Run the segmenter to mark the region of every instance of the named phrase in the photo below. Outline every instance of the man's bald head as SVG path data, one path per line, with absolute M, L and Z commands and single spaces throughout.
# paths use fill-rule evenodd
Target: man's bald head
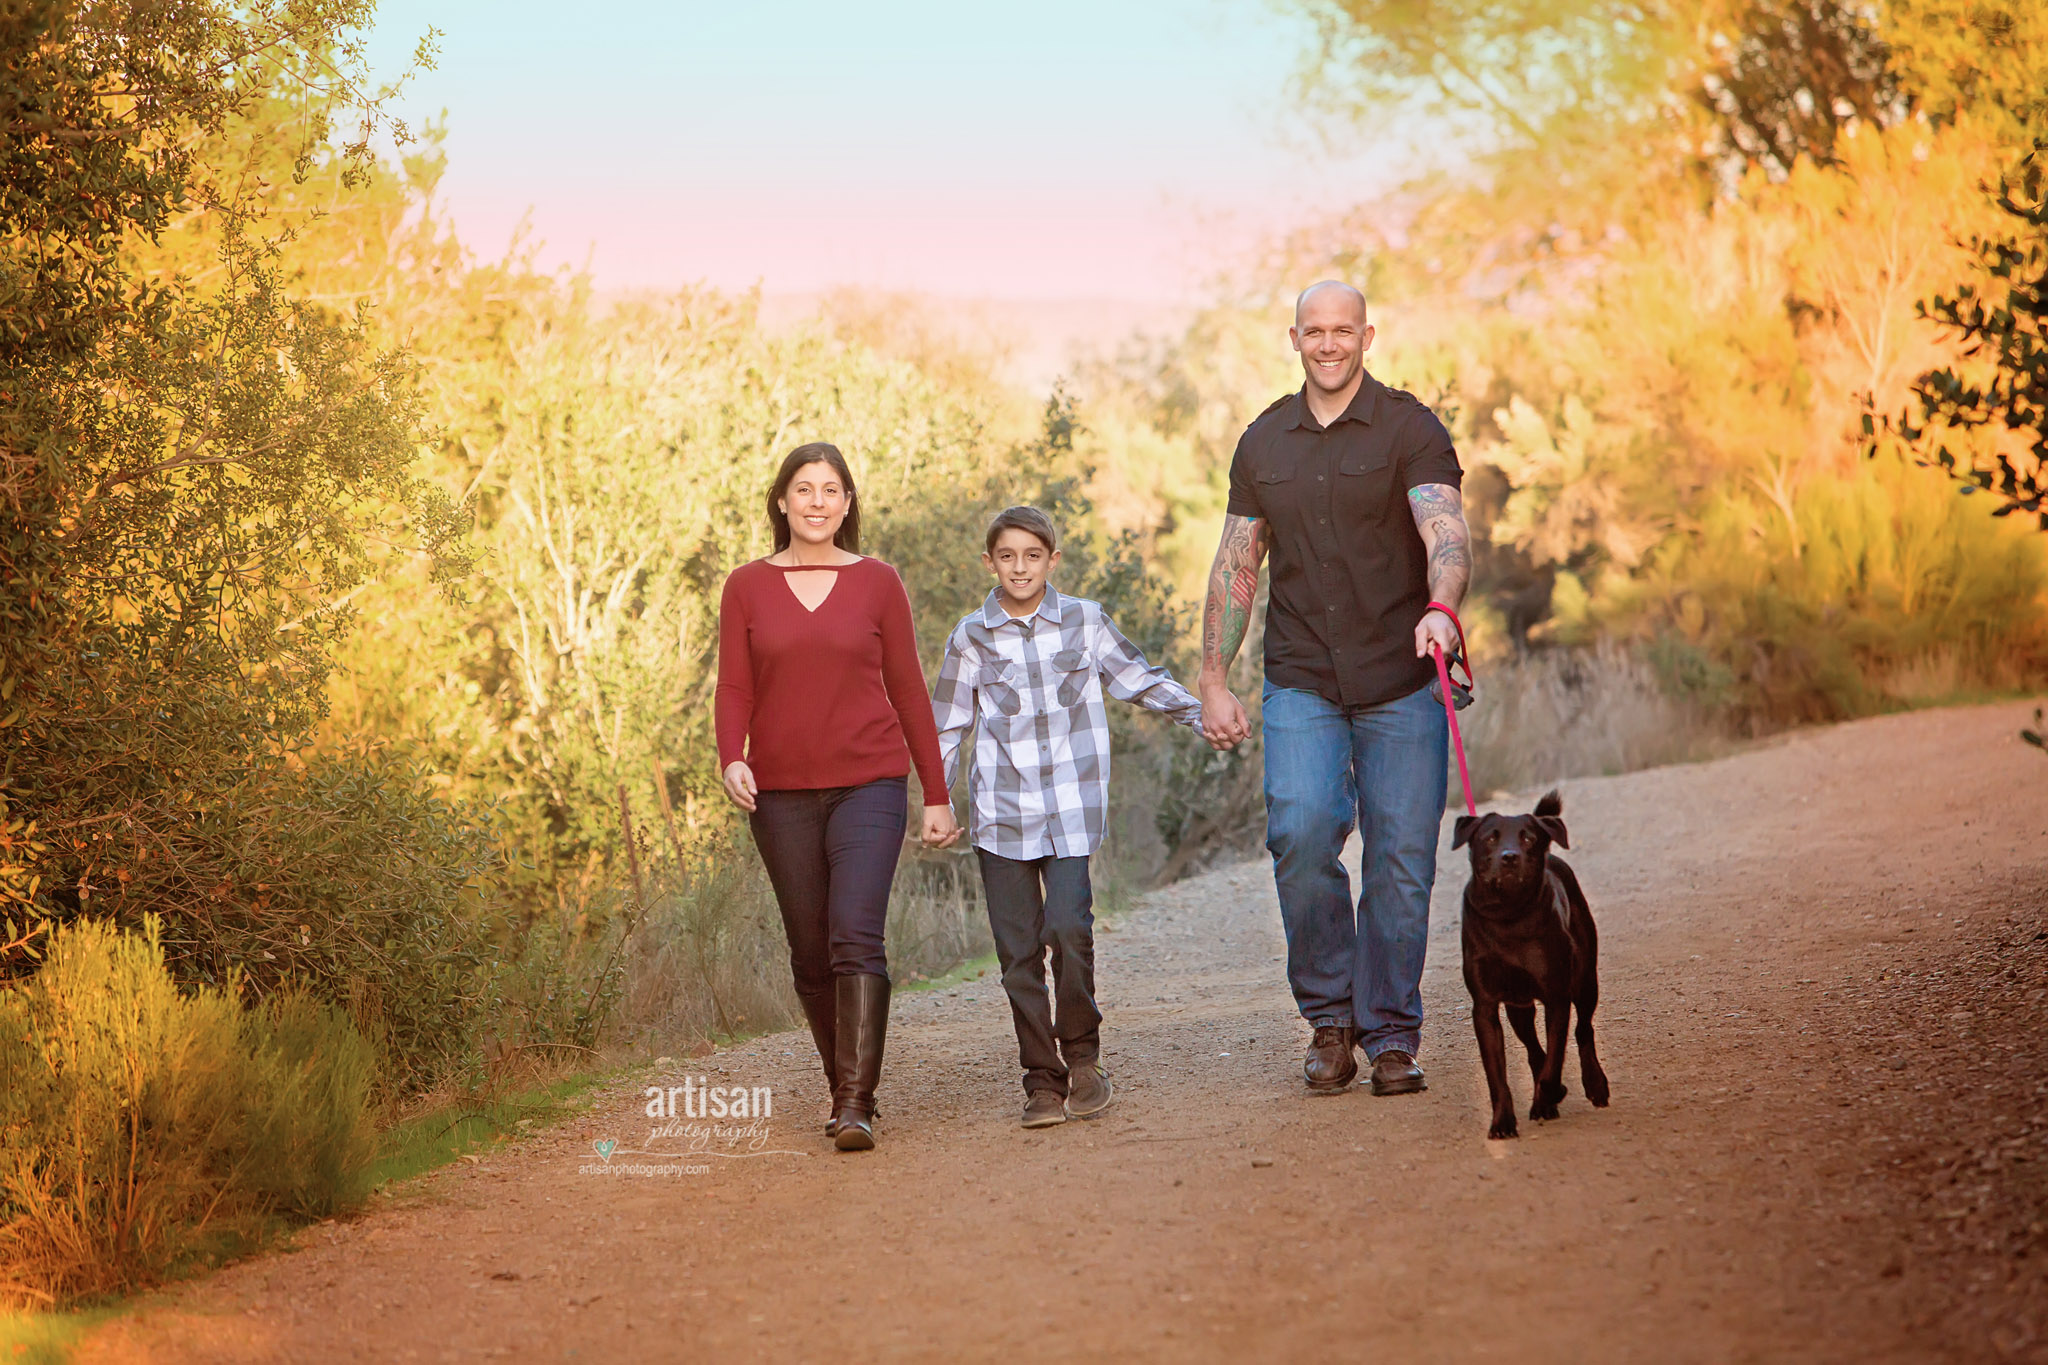
M 1298 327 L 1305 312 L 1311 305 L 1326 304 L 1337 307 L 1355 308 L 1357 323 L 1362 327 L 1367 319 L 1367 304 L 1363 293 L 1351 285 L 1338 280 L 1325 280 L 1310 285 L 1298 295 L 1295 311 L 1295 322 Z
M 1290 342 L 1300 354 L 1311 397 L 1311 406 L 1320 421 L 1332 420 L 1355 395 L 1362 381 L 1362 361 L 1375 333 L 1368 321 L 1365 297 L 1354 286 L 1329 279 L 1312 285 L 1298 296 L 1294 326 L 1289 329 Z

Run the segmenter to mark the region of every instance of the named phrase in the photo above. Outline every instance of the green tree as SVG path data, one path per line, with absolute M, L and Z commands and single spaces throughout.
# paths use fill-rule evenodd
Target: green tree
M 1867 6 L 1830 0 L 1752 0 L 1734 11 L 1708 40 L 1708 55 L 1693 93 L 1716 124 L 1731 171 L 1759 165 L 1776 178 L 1788 176 L 1801 156 L 1824 165 L 1833 163 L 1836 140 L 1856 121 L 1883 127 L 1904 117 L 1908 106 L 1873 13 Z
M 399 965 L 423 935 L 444 947 L 464 885 L 483 864 L 463 820 L 411 801 L 395 787 L 415 780 L 402 763 L 299 753 L 323 709 L 333 649 L 349 628 L 348 598 L 385 540 L 419 544 L 444 579 L 462 572 L 460 509 L 413 472 L 426 412 L 414 361 L 377 339 L 365 318 L 293 297 L 280 273 L 278 236 L 267 230 L 261 183 L 207 159 L 282 96 L 300 110 L 288 174 L 368 175 L 371 133 L 386 119 L 366 80 L 358 34 L 373 9 L 367 0 L 256 0 L 252 4 L 26 0 L 0 7 L 0 566 L 0 894 L 17 914 L 8 969 L 29 967 L 38 921 L 95 913 L 129 925 L 160 911 L 170 965 L 187 978 L 221 982 L 237 969 L 262 990 L 302 977 L 333 995 L 409 996 L 399 977 L 448 978 L 449 963 Z M 298 855 L 309 836 L 344 826 L 360 860 L 352 884 L 386 913 L 353 924 Z M 447 836 L 468 850 L 425 858 L 450 878 L 421 899 L 405 859 Z M 185 270 L 165 248 L 199 221 L 210 245 L 204 270 Z M 329 141 L 343 110 L 361 119 L 344 147 Z
M 2048 9 L 2030 0 L 1894 0 L 1885 7 L 1884 37 L 1890 50 L 1890 62 L 1905 90 L 1921 111 L 1940 124 L 1964 118 L 1993 119 L 2013 151 L 2022 151 L 2048 127 Z
M 1972 239 L 1978 278 L 1923 305 L 1920 314 L 1951 329 L 1961 338 L 1964 363 L 1925 372 L 1913 386 L 1917 412 L 1904 413 L 1893 426 L 1924 466 L 1937 467 L 1960 482 L 1962 493 L 1988 492 L 1997 500 L 1996 517 L 2026 512 L 2048 531 L 2048 304 L 2048 163 L 2039 149 L 2001 180 L 1995 203 L 2015 224 L 2010 232 Z

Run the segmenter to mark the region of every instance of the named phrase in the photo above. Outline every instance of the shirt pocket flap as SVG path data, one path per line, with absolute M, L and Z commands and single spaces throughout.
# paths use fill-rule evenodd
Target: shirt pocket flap
M 1016 666 L 1006 660 L 986 664 L 976 677 L 975 688 L 998 713 L 1008 716 L 1020 714 L 1022 703 L 1021 695 L 1013 679 Z
M 1081 700 L 1092 672 L 1092 660 L 1086 651 L 1079 649 L 1067 649 L 1056 652 L 1050 659 L 1050 666 L 1058 677 L 1057 698 L 1061 707 L 1072 707 Z
M 1391 459 L 1385 449 L 1376 450 L 1356 451 L 1345 454 L 1340 460 L 1339 471 L 1341 475 L 1364 475 L 1385 468 Z
M 1268 465 L 1254 470 L 1254 481 L 1259 484 L 1275 484 L 1290 481 L 1295 477 L 1295 470 L 1290 466 Z

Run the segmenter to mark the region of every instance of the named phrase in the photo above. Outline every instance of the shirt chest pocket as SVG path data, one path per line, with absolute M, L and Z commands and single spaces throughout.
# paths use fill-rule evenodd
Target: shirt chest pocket
M 1393 468 L 1389 454 L 1384 449 L 1347 452 L 1338 462 L 1335 496 L 1339 512 L 1349 520 L 1361 515 L 1376 518 L 1383 514 L 1391 488 Z
M 1048 671 L 1054 703 L 1061 709 L 1071 708 L 1080 704 L 1085 696 L 1087 687 L 1094 673 L 1094 661 L 1084 649 L 1069 649 L 1056 652 L 1049 661 Z
M 1021 670 L 1018 665 L 1004 660 L 985 665 L 976 677 L 975 690 L 978 706 L 983 716 L 993 719 L 1019 716 L 1023 711 L 1023 690 L 1020 686 Z
M 1269 520 L 1293 512 L 1301 494 L 1300 482 L 1293 467 L 1268 467 L 1253 471 L 1259 509 Z
M 992 719 L 1026 717 L 1072 708 L 1082 703 L 1093 674 L 1094 660 L 1085 650 L 1060 650 L 1039 664 L 1039 682 L 1031 681 L 1031 670 L 1016 662 L 1002 661 L 986 665 L 975 684 L 983 715 Z

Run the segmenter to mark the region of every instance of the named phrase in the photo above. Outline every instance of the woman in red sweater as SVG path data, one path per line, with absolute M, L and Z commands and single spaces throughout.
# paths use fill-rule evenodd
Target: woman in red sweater
M 833 1115 L 826 1128 L 841 1151 L 873 1148 L 874 1093 L 879 1077 L 890 996 L 884 941 L 887 903 L 907 819 L 907 775 L 914 763 L 925 795 L 941 799 L 924 807 L 923 838 L 928 845 L 945 846 L 958 839 L 906 591 L 891 565 L 859 555 L 859 509 L 854 484 L 842 453 L 829 443 L 801 445 L 786 457 L 766 499 L 776 553 L 735 569 L 722 590 L 715 726 L 725 791 L 745 811 L 777 898 L 790 946 L 794 983 L 833 1090 Z

